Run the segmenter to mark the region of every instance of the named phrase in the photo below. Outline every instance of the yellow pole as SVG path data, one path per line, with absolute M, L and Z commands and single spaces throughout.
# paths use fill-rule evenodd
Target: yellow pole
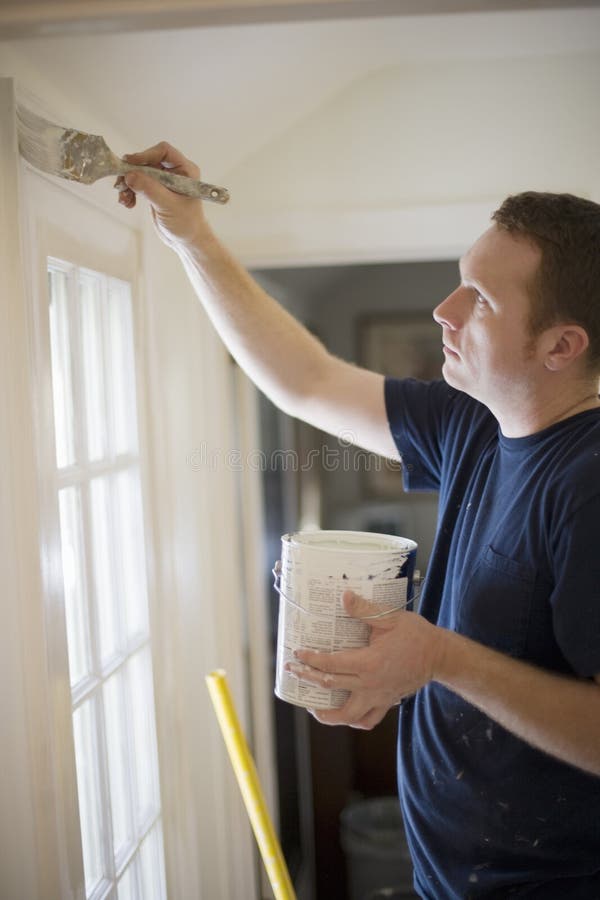
M 296 896 L 279 842 L 270 818 L 255 766 L 239 722 L 228 686 L 225 670 L 216 670 L 206 676 L 206 681 L 221 730 L 261 854 L 276 900 L 296 900 Z

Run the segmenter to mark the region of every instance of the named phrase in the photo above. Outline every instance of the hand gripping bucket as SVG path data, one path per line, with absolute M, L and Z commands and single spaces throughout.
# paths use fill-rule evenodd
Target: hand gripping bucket
M 344 690 L 328 690 L 301 682 L 284 671 L 285 663 L 292 659 L 295 650 L 301 648 L 327 652 L 362 647 L 368 644 L 370 631 L 368 623 L 348 617 L 340 601 L 345 590 L 354 590 L 373 605 L 372 618 L 378 618 L 399 609 L 410 608 L 413 600 L 413 580 L 416 558 L 417 544 L 412 540 L 399 536 L 347 531 L 313 531 L 283 535 L 281 561 L 274 569 L 276 587 L 280 594 L 275 693 L 281 699 L 299 706 L 318 709 L 343 707 L 350 693 Z

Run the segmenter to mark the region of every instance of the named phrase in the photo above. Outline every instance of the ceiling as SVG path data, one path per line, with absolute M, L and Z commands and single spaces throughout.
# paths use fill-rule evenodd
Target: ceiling
M 0 40 L 9 38 L 66 34 L 135 31 L 143 30 L 270 22 L 390 16 L 395 15 L 420 15 L 536 9 L 598 7 L 598 0 L 170 0 L 166 3 L 161 0 L 45 0 L 0 0 Z
M 201 162 L 205 176 L 214 182 L 317 109 L 331 102 L 339 93 L 378 70 L 415 60 L 473 59 L 478 66 L 483 59 L 570 53 L 598 52 L 600 48 L 600 9 L 522 9 L 533 4 L 520 3 L 520 11 L 384 17 L 226 25 L 131 32 L 27 37 L 4 44 L 27 63 L 28 72 L 38 74 L 40 83 L 52 82 L 56 96 L 70 100 L 75 97 L 82 112 L 82 121 L 59 123 L 93 131 L 84 111 L 88 109 L 128 144 L 112 148 L 120 154 L 167 139 Z M 295 4 L 274 0 L 269 4 L 229 3 L 224 0 L 219 5 L 244 11 L 257 6 L 277 8 L 328 4 Z M 102 0 L 104 10 L 152 6 L 145 0 L 121 3 Z M 23 14 L 41 5 L 19 0 Z M 65 10 L 75 7 L 74 0 L 66 0 L 53 6 Z M 366 5 L 348 0 L 336 0 L 348 8 Z M 488 8 L 507 4 L 480 2 L 476 5 Z M 216 6 L 196 0 L 187 5 Z M 370 0 L 371 8 L 383 8 L 376 0 Z

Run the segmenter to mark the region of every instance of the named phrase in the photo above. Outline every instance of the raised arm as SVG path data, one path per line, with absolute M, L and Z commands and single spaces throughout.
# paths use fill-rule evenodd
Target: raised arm
M 398 453 L 389 430 L 384 401 L 383 376 L 360 368 L 335 357 L 305 328 L 265 292 L 216 237 L 203 214 L 202 202 L 175 194 L 144 174 L 133 172 L 124 177 L 128 188 L 120 193 L 120 202 L 129 208 L 135 205 L 136 195 L 144 196 L 149 201 L 157 231 L 164 242 L 178 253 L 194 288 L 213 324 L 233 357 L 258 387 L 282 410 L 334 435 L 342 434 L 360 446 L 384 456 L 397 459 Z M 127 157 L 129 163 L 168 167 L 172 172 L 199 178 L 197 166 L 168 144 L 162 143 L 150 149 Z

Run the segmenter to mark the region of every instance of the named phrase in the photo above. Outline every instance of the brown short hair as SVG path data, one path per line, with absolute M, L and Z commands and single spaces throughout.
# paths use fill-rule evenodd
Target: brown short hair
M 562 321 L 578 324 L 586 330 L 589 340 L 587 362 L 590 372 L 600 372 L 600 204 L 569 194 L 544 193 L 529 191 L 508 197 L 492 215 L 492 220 L 500 227 L 514 234 L 518 233 L 528 237 L 541 249 L 542 257 L 534 285 L 530 319 L 531 334 L 535 336 L 548 327 Z

